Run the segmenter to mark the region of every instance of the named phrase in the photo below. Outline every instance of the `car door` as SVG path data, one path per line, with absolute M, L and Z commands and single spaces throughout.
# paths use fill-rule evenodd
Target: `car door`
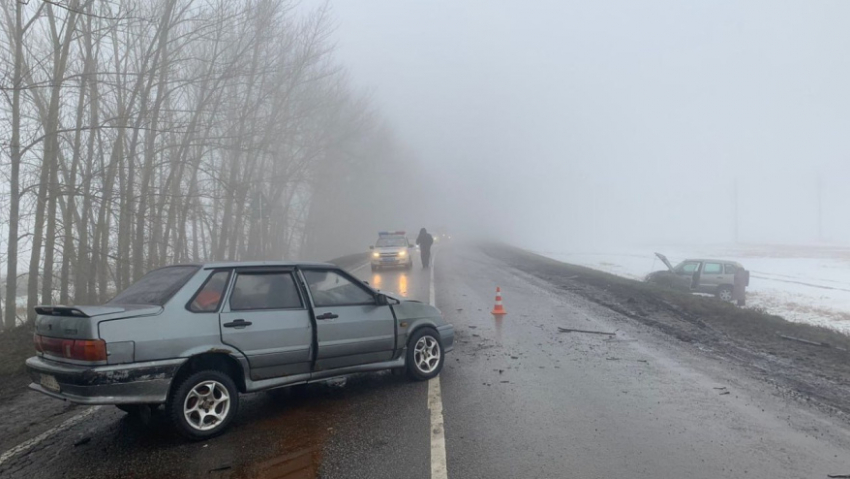
M 220 327 L 223 342 L 238 349 L 247 357 L 251 371 L 251 379 L 258 380 L 310 372 L 312 355 L 312 324 L 306 300 L 296 283 L 293 268 L 242 268 L 235 271 L 235 276 L 228 298 L 220 315 Z
M 687 260 L 677 266 L 674 270 L 675 275 L 673 281 L 673 287 L 680 290 L 687 291 L 693 290 L 693 286 L 694 279 L 699 277 L 700 262 L 691 260 Z
M 702 271 L 697 291 L 703 293 L 714 294 L 719 286 L 724 283 L 724 277 L 723 264 L 715 261 L 704 261 Z
M 395 350 L 395 319 L 389 305 L 378 305 L 374 292 L 366 287 L 359 281 L 339 269 L 317 268 L 304 268 L 301 272 L 310 294 L 316 321 L 317 342 L 318 346 L 315 370 L 319 371 L 390 360 Z

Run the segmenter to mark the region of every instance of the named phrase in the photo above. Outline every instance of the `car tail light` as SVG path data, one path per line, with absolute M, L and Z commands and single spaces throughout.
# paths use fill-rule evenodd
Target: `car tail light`
M 104 340 L 74 340 L 71 350 L 71 358 L 86 361 L 104 361 L 107 359 L 106 344 Z
M 36 350 L 43 353 L 68 359 L 93 362 L 98 361 L 104 361 L 107 359 L 106 344 L 103 340 L 80 340 L 53 338 L 39 335 L 35 335 L 34 341 L 36 345 Z

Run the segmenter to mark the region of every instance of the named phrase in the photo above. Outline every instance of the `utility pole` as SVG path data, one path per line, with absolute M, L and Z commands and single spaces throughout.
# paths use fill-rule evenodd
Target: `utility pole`
M 818 241 L 823 242 L 824 238 L 823 231 L 823 210 L 822 179 L 820 173 L 817 177 L 817 192 L 816 190 L 817 198 L 817 235 Z
M 733 185 L 733 240 L 736 245 L 739 241 L 739 205 L 738 182 L 735 178 Z

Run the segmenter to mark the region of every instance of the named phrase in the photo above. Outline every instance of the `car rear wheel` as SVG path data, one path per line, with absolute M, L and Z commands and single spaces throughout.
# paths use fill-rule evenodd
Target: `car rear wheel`
M 731 302 L 733 299 L 733 288 L 730 286 L 720 286 L 718 289 L 716 294 L 717 298 L 723 301 L 727 301 Z
M 419 381 L 428 380 L 438 375 L 443 367 L 444 357 L 439 335 L 436 331 L 430 328 L 424 328 L 415 332 L 411 337 L 408 343 L 406 362 L 407 373 L 410 378 Z
M 234 418 L 238 409 L 239 398 L 237 389 L 232 379 L 226 373 L 216 370 L 203 370 L 195 373 L 185 378 L 174 388 L 168 403 L 168 408 L 172 421 L 180 434 L 192 440 L 204 440 L 218 435 L 225 431 Z

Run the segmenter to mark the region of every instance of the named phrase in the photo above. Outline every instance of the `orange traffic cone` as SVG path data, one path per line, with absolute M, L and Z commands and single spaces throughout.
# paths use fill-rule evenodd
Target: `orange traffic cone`
M 495 316 L 503 316 L 507 314 L 503 306 L 502 302 L 501 289 L 497 286 L 496 291 L 495 305 L 491 313 Z

